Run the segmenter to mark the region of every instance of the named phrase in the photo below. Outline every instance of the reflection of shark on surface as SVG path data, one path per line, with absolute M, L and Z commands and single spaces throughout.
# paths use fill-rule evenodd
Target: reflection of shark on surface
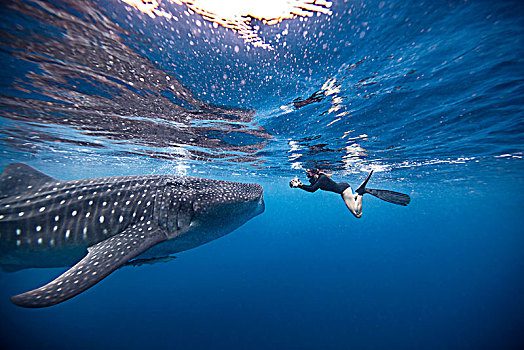
M 86 290 L 120 267 L 135 258 L 165 261 L 168 255 L 195 247 L 225 235 L 264 211 L 263 192 L 261 185 L 240 183 L 200 178 L 162 175 L 150 176 L 128 176 L 65 181 L 56 180 L 24 164 L 16 163 L 6 167 L 0 178 L 0 267 L 7 272 L 32 267 L 50 267 L 73 266 L 50 283 L 37 289 L 12 297 L 13 303 L 26 307 L 46 307 L 62 302 Z

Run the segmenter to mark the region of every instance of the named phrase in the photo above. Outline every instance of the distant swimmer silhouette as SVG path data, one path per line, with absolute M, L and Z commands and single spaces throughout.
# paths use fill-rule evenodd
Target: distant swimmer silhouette
M 307 169 L 306 172 L 311 185 L 304 185 L 297 177 L 290 181 L 289 185 L 293 188 L 299 188 L 309 192 L 314 192 L 319 189 L 336 193 L 341 195 L 347 207 L 356 218 L 362 217 L 362 198 L 364 194 L 368 193 L 378 198 L 391 203 L 404 206 L 408 205 L 410 201 L 410 197 L 405 194 L 388 190 L 365 188 L 373 172 L 372 170 L 363 182 L 354 193 L 348 183 L 338 183 L 332 180 L 330 176 L 317 169 Z

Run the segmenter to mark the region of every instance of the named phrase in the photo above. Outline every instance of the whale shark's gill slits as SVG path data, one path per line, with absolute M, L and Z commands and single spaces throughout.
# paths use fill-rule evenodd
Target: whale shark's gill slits
M 164 185 L 160 186 L 157 186 L 155 190 L 154 197 L 150 200 L 152 200 L 151 216 L 151 221 L 163 229 L 166 228 L 161 226 L 162 219 L 162 215 L 164 215 L 165 211 L 164 206 L 166 201 L 165 194 L 165 186 Z
M 165 230 L 171 236 L 175 236 L 187 229 L 194 216 L 193 204 L 195 199 L 195 189 L 183 178 L 173 176 L 165 177 L 165 182 L 161 200 L 156 203 L 156 217 L 161 228 Z
M 182 231 L 189 227 L 193 219 L 195 214 L 194 207 L 194 199 L 188 198 L 181 201 L 178 206 L 176 212 L 176 227 L 178 231 Z

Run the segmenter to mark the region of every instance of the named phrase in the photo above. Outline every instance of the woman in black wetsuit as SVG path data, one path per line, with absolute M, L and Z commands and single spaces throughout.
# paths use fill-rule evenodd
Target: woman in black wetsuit
M 405 206 L 411 201 L 409 195 L 387 190 L 369 189 L 365 187 L 373 172 L 372 170 L 364 181 L 354 193 L 348 183 L 336 183 L 329 176 L 317 169 L 307 169 L 306 172 L 311 185 L 305 185 L 297 178 L 290 181 L 290 187 L 295 188 L 300 188 L 309 192 L 314 192 L 319 189 L 336 193 L 341 195 L 346 205 L 353 215 L 359 219 L 362 215 L 362 198 L 365 193 L 368 193 L 388 202 Z

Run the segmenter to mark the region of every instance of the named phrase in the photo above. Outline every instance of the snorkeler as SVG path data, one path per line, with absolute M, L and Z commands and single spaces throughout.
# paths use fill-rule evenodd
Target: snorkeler
M 307 169 L 306 172 L 311 185 L 304 185 L 297 177 L 290 181 L 289 185 L 293 188 L 300 188 L 309 192 L 314 192 L 319 189 L 337 193 L 341 195 L 347 207 L 356 218 L 362 217 L 362 197 L 366 192 L 378 198 L 391 203 L 404 206 L 408 205 L 410 201 L 409 195 L 387 190 L 365 188 L 373 172 L 373 169 L 354 193 L 348 183 L 337 183 L 330 178 L 330 175 L 324 173 L 317 169 Z

